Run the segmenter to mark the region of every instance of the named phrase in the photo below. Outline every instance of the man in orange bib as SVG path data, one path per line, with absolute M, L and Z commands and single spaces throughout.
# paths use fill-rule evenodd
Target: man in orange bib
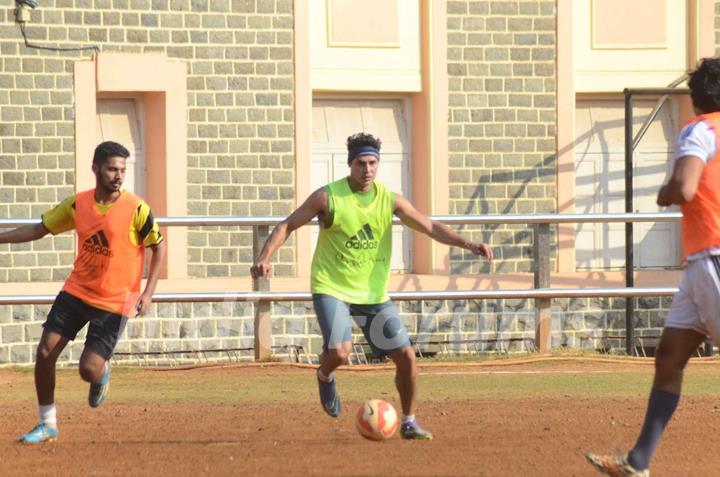
M 126 174 L 126 160 L 129 156 L 128 150 L 120 144 L 108 141 L 96 146 L 92 167 L 96 180 L 95 189 L 82 192 L 68 198 L 42 216 L 42 223 L 25 226 L 0 234 L 0 243 L 21 243 L 39 239 L 50 233 L 54 235 L 75 228 L 78 237 L 77 256 L 71 273 L 49 312 L 36 354 L 35 381 L 39 407 L 40 421 L 31 431 L 21 437 L 21 443 L 37 443 L 55 440 L 58 434 L 54 397 L 56 360 L 65 347 L 85 325 L 89 323 L 84 349 L 79 362 L 79 372 L 82 379 L 90 383 L 89 405 L 98 407 L 108 394 L 110 371 L 109 361 L 127 319 L 148 312 L 159 275 L 159 269 L 165 255 L 165 244 L 148 206 L 142 199 L 121 188 Z M 140 293 L 145 246 L 153 250 L 145 290 Z
M 642 429 L 634 447 L 625 455 L 607 455 L 587 454 L 588 460 L 601 472 L 614 476 L 648 476 L 650 462 L 665 427 L 671 418 L 679 402 L 684 369 L 690 357 L 710 335 L 715 344 L 720 343 L 720 228 L 720 151 L 718 147 L 718 132 L 720 128 L 720 58 L 703 59 L 697 70 L 691 73 L 688 83 L 696 117 L 683 128 L 677 141 L 674 170 L 670 181 L 660 189 L 656 203 L 661 206 L 680 205 L 683 214 L 681 225 L 684 267 L 678 293 L 674 296 L 655 358 L 655 376 Z

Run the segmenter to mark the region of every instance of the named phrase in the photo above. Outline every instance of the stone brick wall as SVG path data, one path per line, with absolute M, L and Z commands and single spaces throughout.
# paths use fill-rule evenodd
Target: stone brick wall
M 116 349 L 115 362 L 133 364 L 156 364 L 252 360 L 254 307 L 252 303 L 219 303 L 184 303 L 154 304 L 147 317 L 130 320 Z M 504 353 L 532 350 L 535 333 L 535 313 L 533 300 L 506 300 L 398 302 L 401 316 L 417 348 L 423 355 Z M 552 302 L 552 347 L 623 353 L 625 340 L 614 338 L 625 334 L 625 299 L 592 298 L 588 299 L 557 299 Z M 275 303 L 272 308 L 272 344 L 276 359 L 316 362 L 322 348 L 322 338 L 311 304 L 307 302 Z M 0 315 L 0 364 L 32 364 L 36 346 L 49 305 L 17 305 L 5 308 Z M 670 298 L 641 298 L 637 303 L 634 323 L 640 340 L 638 344 L 650 350 L 655 347 L 670 305 Z M 65 364 L 77 362 L 82 352 L 86 329 L 61 354 L 59 362 Z M 368 347 L 360 345 L 355 348 L 351 361 L 358 363 L 370 358 Z M 356 328 L 352 339 L 360 344 L 366 340 Z
M 188 215 L 283 215 L 289 213 L 294 202 L 294 173 L 292 85 L 293 81 L 293 0 L 46 0 L 32 12 L 27 28 L 29 42 L 54 47 L 98 46 L 103 52 L 162 53 L 187 64 L 188 110 Z M 88 59 L 92 52 L 56 52 L 25 47 L 10 3 L 0 11 L 0 218 L 36 218 L 74 191 L 74 133 L 73 61 Z M 132 321 L 117 352 L 155 351 L 252 346 L 252 319 L 239 304 L 155 305 L 148 319 Z M 188 275 L 198 278 L 247 275 L 252 256 L 251 231 L 232 228 L 190 228 Z M 72 232 L 27 244 L 0 246 L 0 281 L 64 281 L 74 261 L 75 237 Z M 0 363 L 30 363 L 49 306 L 0 306 Z M 294 250 L 286 246 L 277 256 L 276 273 L 285 275 L 294 272 Z M 82 336 L 63 354 L 62 361 L 77 360 L 83 341 Z M 82 167 L 89 166 L 91 158 L 77 158 Z
M 188 215 L 285 215 L 292 209 L 294 192 L 292 80 L 293 76 L 292 27 L 292 0 L 47 0 L 34 10 L 26 31 L 32 43 L 58 47 L 98 45 L 102 51 L 161 52 L 188 65 Z M 12 10 L 9 6 L 0 11 L 0 218 L 35 218 L 74 191 L 74 134 L 73 61 L 89 58 L 91 52 L 54 52 L 25 47 Z M 199 228 L 189 231 L 189 274 L 194 277 L 247 275 L 251 257 L 251 231 Z M 75 247 L 72 233 L 27 244 L 0 247 L 0 252 L 13 250 L 0 256 L 0 281 L 63 280 L 70 271 Z M 294 256 L 291 247 L 278 254 L 278 273 L 293 271 Z M 76 158 L 82 166 L 89 165 L 91 158 Z
M 293 205 L 292 0 L 47 0 L 34 12 L 28 31 L 32 42 L 62 46 L 98 43 L 104 51 L 163 52 L 188 64 L 188 215 L 285 215 Z M 450 214 L 546 213 L 555 211 L 555 2 L 549 0 L 448 1 Z M 36 217 L 72 191 L 74 168 L 72 62 L 88 53 L 53 53 L 24 47 L 10 7 L 0 10 L 0 215 L 11 218 Z M 130 322 L 117 349 L 119 361 L 155 363 L 206 360 L 250 359 L 253 342 L 253 305 L 240 303 L 155 304 L 147 317 Z M 402 302 L 399 309 L 412 337 L 424 353 L 494 351 L 524 348 L 535 335 L 533 300 L 500 300 L 496 301 Z M 624 332 L 624 299 L 553 300 L 553 346 L 558 347 L 623 347 L 621 342 L 609 342 L 602 337 Z M 189 232 L 189 274 L 194 277 L 247 275 L 251 258 L 251 231 L 231 228 L 191 228 Z M 26 245 L 0 246 L 0 281 L 64 280 L 74 257 L 74 234 L 65 234 Z M 30 363 L 49 305 L 0 306 L 0 363 Z M 272 307 L 273 344 L 280 358 L 290 357 L 285 346 L 301 346 L 305 357 L 314 360 L 321 349 L 320 333 L 310 303 L 278 303 Z M 532 236 L 527 226 L 465 227 L 473 239 L 491 242 L 497 254 L 496 272 L 529 271 L 532 266 Z M 640 299 L 635 322 L 641 334 L 658 334 L 670 300 Z M 475 258 L 458 253 L 452 257 L 453 273 L 475 273 L 489 269 Z M 277 255 L 276 274 L 294 273 L 293 249 L 285 248 Z M 82 334 L 61 356 L 62 363 L 77 361 L 84 341 Z M 475 341 L 440 346 L 436 341 Z M 125 353 L 153 353 L 138 358 Z M 208 350 L 238 349 L 230 352 Z
M 450 214 L 479 214 L 550 213 L 556 210 L 555 144 L 555 1 L 484 1 L 450 0 L 448 4 L 449 143 Z M 528 227 L 496 226 L 483 228 L 466 228 L 476 240 L 489 241 L 494 247 L 497 260 L 494 270 L 504 272 L 531 271 L 532 242 Z M 472 273 L 489 268 L 466 254 L 457 253 L 451 260 L 453 272 Z

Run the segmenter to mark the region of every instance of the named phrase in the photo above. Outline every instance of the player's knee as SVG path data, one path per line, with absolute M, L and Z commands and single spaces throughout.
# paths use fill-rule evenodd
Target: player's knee
M 656 351 L 655 364 L 655 369 L 657 373 L 672 372 L 683 369 L 685 365 L 686 360 L 678 353 L 676 351 L 665 346 L 659 346 Z
M 36 365 L 41 367 L 45 367 L 54 366 L 55 362 L 55 357 L 50 348 L 42 344 L 38 346 L 36 354 Z
M 416 358 L 414 349 L 410 346 L 407 346 L 395 352 L 395 361 L 397 365 L 406 368 L 415 369 Z
M 349 356 L 350 352 L 349 348 L 341 345 L 336 348 L 329 349 L 328 354 L 332 357 L 334 361 L 343 363 L 346 362 Z
M 87 382 L 96 382 L 102 377 L 99 369 L 87 362 L 81 361 L 78 368 L 79 374 L 82 379 Z

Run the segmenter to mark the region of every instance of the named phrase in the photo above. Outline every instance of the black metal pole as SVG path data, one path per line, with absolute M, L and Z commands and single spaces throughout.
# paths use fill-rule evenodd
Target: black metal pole
M 706 340 L 704 346 L 704 351 L 703 355 L 707 357 L 713 356 L 713 342 L 710 340 Z
M 626 89 L 624 92 L 625 96 L 625 212 L 632 212 L 633 206 L 633 105 L 632 92 Z M 626 287 L 630 288 L 634 286 L 634 255 L 633 222 L 626 222 L 625 229 Z M 634 337 L 634 308 L 635 300 L 633 296 L 626 298 L 626 351 L 629 356 L 633 354 L 635 338 Z

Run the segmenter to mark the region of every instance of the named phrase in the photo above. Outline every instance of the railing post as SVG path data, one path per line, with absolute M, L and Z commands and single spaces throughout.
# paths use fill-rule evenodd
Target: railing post
M 703 355 L 707 357 L 713 356 L 713 342 L 710 340 L 706 340 L 704 344 L 704 348 Z
M 543 288 L 549 288 L 550 284 L 550 223 L 541 223 L 534 226 L 534 239 L 533 243 L 534 261 L 534 286 L 536 289 Z M 551 330 L 552 326 L 551 311 L 551 298 L 535 298 L 536 318 L 536 325 L 535 346 L 541 352 L 549 352 L 551 348 Z
M 625 97 L 625 116 L 624 120 L 625 134 L 625 213 L 632 213 L 633 209 L 633 133 L 633 100 L 632 93 L 627 90 L 624 91 Z M 626 287 L 630 288 L 634 288 L 634 231 L 632 222 L 625 222 L 625 254 L 626 262 L 625 269 Z M 635 350 L 634 321 L 635 297 L 627 297 L 626 302 L 626 352 L 629 357 L 635 354 Z
M 272 329 L 270 309 L 272 304 L 268 301 L 258 301 L 255 305 L 254 328 L 254 356 L 256 361 L 266 361 L 270 360 L 272 353 Z M 253 257 L 258 257 L 269 234 L 269 226 L 265 225 L 253 226 Z M 270 291 L 269 280 L 267 277 L 253 279 L 253 291 Z

